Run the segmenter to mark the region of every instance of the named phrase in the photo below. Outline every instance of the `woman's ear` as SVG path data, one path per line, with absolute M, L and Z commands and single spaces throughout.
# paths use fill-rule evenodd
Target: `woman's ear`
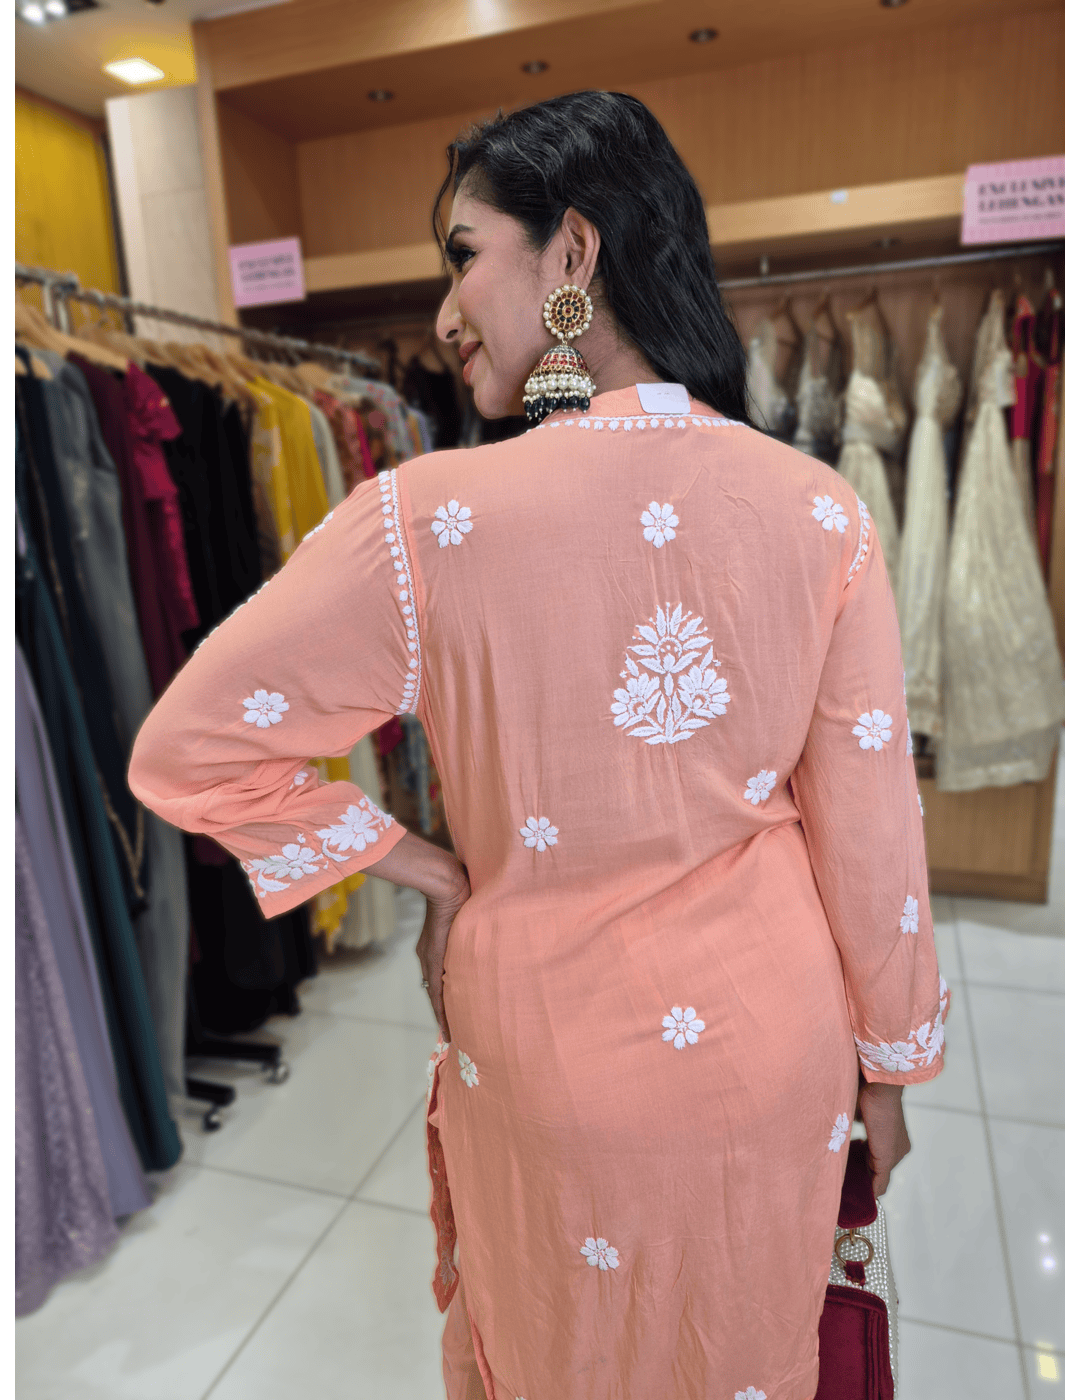
M 568 280 L 573 280 L 586 289 L 593 280 L 601 242 L 599 233 L 594 224 L 570 206 L 564 214 L 561 229 L 561 234 L 565 247 L 563 268 Z

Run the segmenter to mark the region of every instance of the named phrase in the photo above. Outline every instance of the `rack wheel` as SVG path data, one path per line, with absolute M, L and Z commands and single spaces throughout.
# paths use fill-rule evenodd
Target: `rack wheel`
M 268 1072 L 268 1080 L 271 1084 L 280 1085 L 287 1081 L 290 1075 L 290 1069 L 288 1064 L 283 1061 L 279 1061 L 276 1065 L 269 1067 Z
M 219 1108 L 216 1105 L 207 1111 L 203 1117 L 202 1122 L 204 1132 L 213 1132 L 219 1130 L 222 1125 L 222 1121 Z

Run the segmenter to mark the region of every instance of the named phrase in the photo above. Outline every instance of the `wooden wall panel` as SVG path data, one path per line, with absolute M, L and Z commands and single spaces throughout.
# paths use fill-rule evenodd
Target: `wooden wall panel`
M 1064 149 L 1063 13 L 1042 11 L 938 31 L 931 45 L 921 36 L 786 57 L 722 71 L 625 86 L 649 105 L 663 123 L 701 187 L 707 205 L 763 199 L 820 190 L 955 173 L 972 163 L 1057 153 Z M 419 243 L 427 236 L 431 200 L 444 170 L 443 148 L 477 112 L 300 143 L 297 149 L 306 254 L 318 256 Z
M 302 235 L 303 225 L 295 146 L 232 107 L 220 95 L 217 99 L 219 141 L 228 212 L 229 242 L 240 243 Z

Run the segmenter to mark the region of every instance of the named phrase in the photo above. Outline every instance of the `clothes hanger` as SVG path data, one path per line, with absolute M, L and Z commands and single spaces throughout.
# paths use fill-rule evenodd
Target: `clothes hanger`
M 17 299 L 15 306 L 15 328 L 22 338 L 38 348 L 51 350 L 65 357 L 72 352 L 79 353 L 89 360 L 105 367 L 127 372 L 128 360 L 114 351 L 60 331 L 51 325 L 41 310 L 35 306 Z

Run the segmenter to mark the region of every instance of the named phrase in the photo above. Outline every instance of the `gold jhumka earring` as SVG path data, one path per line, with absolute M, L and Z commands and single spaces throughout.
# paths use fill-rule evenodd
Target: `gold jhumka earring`
M 583 356 L 568 343 L 590 327 L 593 310 L 591 299 L 584 290 L 572 284 L 567 284 L 553 291 L 544 305 L 543 314 L 545 325 L 560 343 L 544 355 L 526 382 L 524 396 L 526 414 L 529 424 L 534 426 L 554 410 L 575 407 L 587 410 L 596 387 Z

